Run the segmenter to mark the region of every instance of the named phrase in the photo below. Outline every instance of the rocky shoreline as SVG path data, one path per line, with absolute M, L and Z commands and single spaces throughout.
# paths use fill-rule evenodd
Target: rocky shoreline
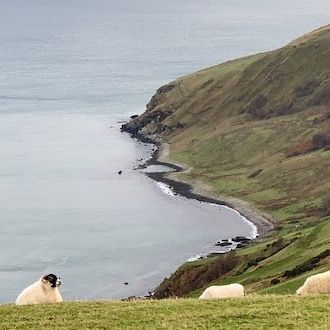
M 254 225 L 257 229 L 257 236 L 253 240 L 262 238 L 269 232 L 276 228 L 276 222 L 267 215 L 263 214 L 259 211 L 254 209 L 246 202 L 235 198 L 231 198 L 224 196 L 220 198 L 212 196 L 201 184 L 194 184 L 177 180 L 173 176 L 185 170 L 183 166 L 178 164 L 174 164 L 168 161 L 168 150 L 167 145 L 156 136 L 151 137 L 136 131 L 131 131 L 129 125 L 123 124 L 120 131 L 130 134 L 132 138 L 136 139 L 141 142 L 147 144 L 151 144 L 155 146 L 153 150 L 150 158 L 138 167 L 140 169 L 146 169 L 150 166 L 165 166 L 173 171 L 167 172 L 145 172 L 143 173 L 153 180 L 163 183 L 168 186 L 175 195 L 177 194 L 190 199 L 194 199 L 199 201 L 228 207 L 236 211 L 245 219 Z M 228 252 L 232 250 L 246 247 L 252 240 L 248 238 L 239 236 L 234 238 L 225 239 L 214 243 L 214 247 L 224 247 L 229 248 Z M 149 292 L 148 295 L 141 297 L 134 296 L 125 298 L 124 300 L 149 299 L 161 299 L 157 292 L 161 288 L 166 278 L 153 292 Z M 206 255 L 200 256 L 189 261 L 217 256 L 227 252 L 220 252 L 210 252 Z
M 143 143 L 154 145 L 153 151 L 150 158 L 142 164 L 137 167 L 140 169 L 145 169 L 144 174 L 156 181 L 164 184 L 169 187 L 173 193 L 184 197 L 202 202 L 224 206 L 230 208 L 238 213 L 242 217 L 242 221 L 249 221 L 254 227 L 254 231 L 250 238 L 242 237 L 228 238 L 225 240 L 214 242 L 214 247 L 220 247 L 226 251 L 211 251 L 206 255 L 198 256 L 189 261 L 197 260 L 201 258 L 219 256 L 220 254 L 230 256 L 227 252 L 236 249 L 245 247 L 251 243 L 251 239 L 258 240 L 277 227 L 276 223 L 270 216 L 255 209 L 248 203 L 239 199 L 226 196 L 214 196 L 211 191 L 208 191 L 208 187 L 199 182 L 184 182 L 181 177 L 177 179 L 177 175 L 187 169 L 182 164 L 174 164 L 169 161 L 169 148 L 162 137 L 167 134 L 164 131 L 170 129 L 162 125 L 162 118 L 157 110 L 156 115 L 151 111 L 160 104 L 168 89 L 160 88 L 154 96 L 147 106 L 147 111 L 140 116 L 135 115 L 131 116 L 130 120 L 122 124 L 121 131 L 130 134 L 131 137 Z M 166 279 L 154 290 L 156 292 L 142 298 L 149 299 L 166 297 L 158 292 L 162 288 L 166 287 Z M 147 172 L 149 166 L 165 166 L 173 171 L 167 172 Z M 157 126 L 156 130 L 151 131 L 146 128 L 155 124 Z M 188 287 L 194 286 L 189 279 L 183 286 Z M 202 286 L 205 282 L 197 284 Z M 180 267 L 175 273 L 180 272 Z
M 245 218 L 257 227 L 258 234 L 258 238 L 264 237 L 267 233 L 276 228 L 276 221 L 269 216 L 253 208 L 246 202 L 235 198 L 223 196 L 219 197 L 212 196 L 204 189 L 199 185 L 194 185 L 190 183 L 177 180 L 169 176 L 169 172 L 145 172 L 146 175 L 155 181 L 163 183 L 169 186 L 174 193 L 190 199 L 194 199 L 203 202 L 226 206 L 238 212 L 241 216 Z M 134 138 L 141 142 L 155 145 L 156 147 L 151 156 L 145 163 L 138 167 L 142 169 L 152 165 L 160 165 L 165 166 L 173 170 L 170 174 L 182 172 L 186 169 L 182 166 L 167 161 L 167 157 L 164 152 L 164 144 L 157 138 L 150 137 L 136 131 L 131 131 L 128 125 L 124 124 L 121 127 L 121 131 L 130 134 L 132 138 Z

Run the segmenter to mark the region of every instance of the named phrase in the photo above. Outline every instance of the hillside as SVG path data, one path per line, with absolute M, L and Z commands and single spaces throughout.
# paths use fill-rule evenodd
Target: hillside
M 160 88 L 148 103 L 146 111 L 123 126 L 123 130 L 130 132 L 134 136 L 147 136 L 169 145 L 168 161 L 184 165 L 185 171 L 171 175 L 173 179 L 193 184 L 197 191 L 221 199 L 236 198 L 248 202 L 250 207 L 266 214 L 277 222 L 276 229 L 247 247 L 236 252 L 224 261 L 224 257 L 210 258 L 183 265 L 170 278 L 165 280 L 155 293 L 157 297 L 192 295 L 196 296 L 202 288 L 210 283 L 241 282 L 252 292 L 293 292 L 310 273 L 330 269 L 330 64 L 330 24 L 297 39 L 280 49 L 235 60 L 183 77 Z
M 0 306 L 0 330 L 27 329 L 56 329 L 60 330 L 77 329 L 192 329 L 296 329 L 327 329 L 330 321 L 329 316 L 330 301 L 327 296 L 311 297 L 301 299 L 291 296 L 257 296 L 241 299 L 228 299 L 220 301 L 201 301 L 189 299 L 154 301 L 106 302 L 96 302 L 64 303 L 57 305 L 22 306 L 4 305 Z

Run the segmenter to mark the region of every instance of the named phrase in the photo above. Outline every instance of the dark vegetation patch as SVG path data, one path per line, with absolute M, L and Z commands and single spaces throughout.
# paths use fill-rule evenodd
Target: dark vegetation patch
M 327 196 L 322 199 L 322 210 L 323 216 L 329 216 L 330 214 L 330 196 Z
M 281 282 L 281 280 L 277 278 L 275 278 L 271 280 L 271 284 L 274 285 L 275 285 Z
M 328 249 L 323 252 L 319 254 L 319 255 L 309 259 L 306 261 L 298 265 L 294 268 L 292 270 L 288 270 L 284 272 L 282 276 L 285 278 L 291 278 L 299 275 L 312 270 L 317 267 L 320 266 L 320 261 L 330 256 L 330 249 Z
M 330 103 L 330 85 L 326 85 L 317 92 L 313 97 L 310 103 L 310 105 L 315 106 L 325 105 L 329 105 Z
M 264 115 L 262 111 L 260 111 L 266 104 L 268 100 L 266 96 L 261 93 L 260 93 L 252 99 L 252 101 L 247 105 L 243 111 L 244 112 L 246 112 L 256 118 L 264 118 Z
M 246 265 L 246 269 L 245 270 L 251 267 L 256 266 L 257 266 L 259 262 L 264 260 L 270 257 L 286 247 L 291 244 L 293 240 L 285 240 L 282 237 L 270 244 L 269 245 L 268 243 L 264 250 L 255 255 L 251 255 L 249 260 Z
M 298 110 L 294 106 L 294 100 L 288 100 L 273 102 L 268 105 L 267 106 L 268 98 L 260 93 L 251 103 L 244 108 L 242 112 L 246 112 L 254 119 L 262 120 L 263 119 L 268 119 L 274 117 L 288 115 Z
M 314 147 L 316 150 L 321 149 L 329 145 L 330 145 L 330 134 L 322 133 L 317 133 L 319 134 L 315 134 L 312 138 L 312 143 Z
M 270 118 L 273 116 L 280 116 L 287 115 L 293 112 L 294 112 L 293 101 L 289 101 L 276 105 L 271 109 L 270 110 L 268 116 L 266 116 L 266 118 Z
M 329 146 L 330 146 L 330 133 L 318 133 L 314 135 L 313 135 L 312 139 L 302 142 L 302 143 L 291 148 L 286 152 L 286 157 L 291 157 L 300 155 L 325 148 Z
M 319 86 L 321 82 L 317 79 L 313 79 L 313 80 L 306 81 L 305 83 L 299 86 L 295 89 L 294 93 L 297 98 L 304 97 L 305 97 L 313 93 L 318 86 Z

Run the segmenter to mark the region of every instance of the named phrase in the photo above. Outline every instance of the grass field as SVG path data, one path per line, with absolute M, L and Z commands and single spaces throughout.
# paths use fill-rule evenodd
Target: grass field
M 199 301 L 195 299 L 187 299 L 152 301 L 111 302 L 92 302 L 66 303 L 55 305 L 22 306 L 4 305 L 0 306 L 0 330 L 23 329 L 30 330 L 61 329 L 65 330 L 78 329 L 169 329 L 266 329 L 329 329 L 330 319 L 330 297 L 326 296 L 299 298 L 292 296 L 282 296 L 270 295 L 260 296 L 256 295 L 247 298 L 239 299 L 230 299 L 214 301 Z

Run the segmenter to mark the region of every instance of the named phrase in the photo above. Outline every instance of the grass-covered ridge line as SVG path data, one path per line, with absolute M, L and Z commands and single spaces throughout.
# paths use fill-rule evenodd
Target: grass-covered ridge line
M 163 283 L 158 291 L 159 297 L 190 294 L 196 297 L 203 287 L 211 283 L 228 283 L 236 281 L 245 285 L 249 291 L 287 293 L 293 293 L 307 275 L 330 268 L 330 257 L 325 257 L 314 263 L 315 259 L 330 247 L 330 24 L 293 41 L 280 49 L 235 60 L 206 69 L 174 81 L 159 89 L 147 106 L 146 112 L 126 125 L 128 131 L 155 137 L 169 145 L 169 161 L 185 165 L 186 170 L 180 173 L 172 174 L 172 178 L 190 183 L 207 194 L 220 199 L 230 197 L 237 198 L 248 202 L 252 208 L 262 211 L 277 221 L 277 229 L 269 234 L 265 239 L 237 252 L 239 263 L 233 268 L 223 267 L 223 261 L 217 261 L 213 258 L 184 265 L 176 273 Z M 295 269 L 295 277 L 284 277 L 284 273 Z
M 54 305 L 21 306 L 5 305 L 0 306 L 0 330 L 29 329 L 39 330 L 44 329 L 72 330 L 77 329 L 192 329 L 308 329 L 328 329 L 330 318 L 329 314 L 330 300 L 326 296 L 299 298 L 292 296 L 277 296 L 273 295 L 259 296 L 258 295 L 241 299 L 228 299 L 220 301 L 200 301 L 193 299 L 188 299 L 153 301 L 109 302 L 95 302 L 65 303 Z

